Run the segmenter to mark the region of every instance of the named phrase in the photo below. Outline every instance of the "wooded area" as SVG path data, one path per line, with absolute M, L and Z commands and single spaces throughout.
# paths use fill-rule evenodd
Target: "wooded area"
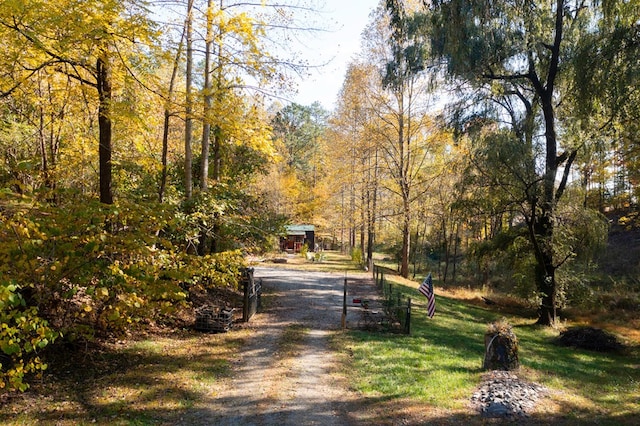
M 561 307 L 589 308 L 614 295 L 637 307 L 639 294 L 637 257 L 622 258 L 625 268 L 607 269 L 607 238 L 612 230 L 631 233 L 639 229 L 640 161 L 637 139 L 640 66 L 640 1 L 380 1 L 362 38 L 361 53 L 350 65 L 333 111 L 284 101 L 308 66 L 287 49 L 287 38 L 315 28 L 306 18 L 319 8 L 313 1 L 239 2 L 224 0 L 165 0 L 51 1 L 0 2 L 0 155 L 0 341 L 1 387 L 26 390 L 25 376 L 47 368 L 38 355 L 53 342 L 79 343 L 152 323 L 171 323 L 173 309 L 186 303 L 194 288 L 236 287 L 245 254 L 274 251 L 287 223 L 314 223 L 316 232 L 366 266 L 371 264 L 375 252 L 384 252 L 404 277 L 434 271 L 445 285 L 475 286 L 508 294 L 538 307 L 538 324 L 553 325 Z

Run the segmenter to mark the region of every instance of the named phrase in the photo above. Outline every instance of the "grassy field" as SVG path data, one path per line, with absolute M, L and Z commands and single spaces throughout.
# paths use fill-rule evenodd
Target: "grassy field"
M 354 389 L 372 398 L 389 402 L 397 400 L 405 404 L 409 400 L 422 409 L 464 413 L 468 406 L 470 396 L 481 381 L 483 372 L 481 367 L 484 354 L 484 334 L 488 324 L 504 317 L 513 327 L 519 341 L 520 377 L 542 384 L 550 390 L 548 397 L 528 422 L 544 424 L 637 424 L 640 413 L 640 372 L 638 342 L 627 341 L 632 347 L 624 354 L 613 355 L 556 346 L 553 342 L 560 331 L 533 325 L 535 319 L 508 315 L 447 296 L 437 291 L 437 313 L 432 320 L 426 316 L 425 300 L 415 289 L 418 284 L 397 278 L 395 284 L 416 301 L 412 313 L 412 331 L 410 336 L 392 335 L 353 331 L 341 335 L 335 340 L 339 350 L 350 355 L 344 358 L 345 370 Z

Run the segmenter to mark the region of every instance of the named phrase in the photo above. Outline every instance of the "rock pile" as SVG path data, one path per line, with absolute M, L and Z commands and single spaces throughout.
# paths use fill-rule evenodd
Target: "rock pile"
M 533 410 L 537 402 L 547 391 L 544 387 L 538 384 L 524 381 L 518 378 L 516 374 L 508 371 L 491 371 L 486 375 L 484 380 L 480 387 L 473 395 L 471 399 L 471 403 L 480 413 L 484 417 L 518 418 L 527 417 Z
M 568 346 L 602 352 L 619 352 L 624 349 L 624 345 L 618 341 L 616 336 L 604 330 L 586 326 L 579 326 L 570 328 L 560 333 L 557 343 L 563 346 Z

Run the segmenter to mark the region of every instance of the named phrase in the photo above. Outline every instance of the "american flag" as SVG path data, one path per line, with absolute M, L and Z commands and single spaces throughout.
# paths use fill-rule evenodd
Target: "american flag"
M 431 273 L 424 279 L 424 280 L 420 286 L 419 285 L 418 291 L 426 297 L 428 301 L 427 304 L 427 313 L 430 319 L 434 317 L 435 311 L 435 294 L 434 294 L 432 278 Z

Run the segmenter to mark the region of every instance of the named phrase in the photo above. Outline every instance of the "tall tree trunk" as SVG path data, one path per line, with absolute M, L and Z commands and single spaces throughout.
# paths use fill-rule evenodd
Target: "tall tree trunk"
M 163 203 L 166 186 L 168 175 L 167 160 L 168 162 L 168 142 L 171 112 L 168 106 L 165 106 L 164 115 L 163 131 L 162 144 L 162 158 L 161 160 L 162 168 L 159 187 L 158 192 L 158 199 L 159 203 Z
M 418 252 L 418 243 L 420 239 L 419 226 L 419 224 L 416 224 L 416 229 L 415 236 L 413 244 L 413 272 L 412 276 L 415 280 L 415 278 L 417 274 Z
M 402 85 L 397 95 L 398 103 L 398 157 L 399 162 L 398 173 L 398 182 L 402 199 L 402 244 L 400 256 L 401 258 L 400 275 L 406 279 L 409 275 L 410 235 L 410 222 L 411 218 L 408 168 L 409 166 L 409 152 L 407 139 L 405 125 L 404 96 L 403 90 L 405 85 Z
M 218 182 L 221 178 L 222 169 L 222 138 L 221 131 L 218 126 L 215 126 L 212 133 L 213 139 L 213 165 L 212 178 L 214 182 Z
M 352 254 L 354 249 L 356 246 L 356 236 L 355 213 L 355 188 L 352 182 L 350 186 L 349 209 L 349 219 L 348 224 L 349 228 L 349 253 Z
M 445 262 L 443 276 L 442 280 L 445 284 L 447 281 L 449 266 L 449 256 L 450 252 L 449 243 L 449 236 L 447 230 L 447 222 L 444 212 L 441 220 L 442 232 L 442 241 L 444 254 L 444 258 Z
M 97 59 L 96 72 L 97 70 L 97 88 L 99 96 L 99 112 L 98 116 L 99 132 L 99 144 L 100 202 L 106 204 L 113 204 L 112 181 L 112 136 L 111 109 L 112 95 L 110 59 L 107 52 L 103 52 L 103 55 Z
M 345 192 L 344 186 L 341 191 L 341 212 L 340 219 L 341 217 L 340 246 L 340 250 L 343 255 L 345 252 L 344 248 L 345 234 L 345 197 L 344 190 Z
M 53 205 L 57 204 L 57 198 L 55 194 L 56 184 L 56 179 L 54 176 L 54 171 L 57 160 L 60 137 L 60 126 L 57 133 L 55 129 L 56 123 L 64 120 L 65 104 L 57 112 L 52 111 L 47 114 L 43 107 L 40 107 L 38 112 L 39 116 L 39 130 L 38 135 L 41 158 L 41 169 L 43 176 L 43 182 L 44 186 L 48 191 L 46 198 L 49 203 Z M 47 94 L 51 103 L 53 103 L 52 89 L 50 81 L 47 85 Z M 48 123 L 48 133 L 45 117 L 47 115 Z M 40 93 L 41 97 L 44 94 Z
M 172 114 L 171 109 L 171 105 L 173 101 L 173 96 L 179 63 L 181 57 L 187 22 L 185 22 L 173 65 L 167 97 L 165 102 L 162 143 L 162 169 L 158 195 L 159 197 L 159 204 L 163 202 L 168 175 L 168 157 L 168 145 L 170 125 L 170 119 Z
M 457 221 L 456 220 L 455 229 L 454 249 L 453 256 L 452 281 L 452 282 L 455 286 L 456 281 L 457 261 L 458 252 L 459 246 L 459 222 Z
M 373 253 L 375 242 L 376 208 L 377 210 L 377 190 L 378 156 L 377 149 L 375 149 L 373 171 L 373 179 L 370 179 L 368 194 L 369 199 L 368 204 L 367 233 L 368 237 L 367 246 L 367 263 L 371 268 L 373 265 Z M 371 173 L 371 166 L 369 169 L 369 173 Z
M 557 202 L 557 197 L 561 196 L 563 189 L 559 188 L 556 193 L 556 180 L 559 161 L 557 154 L 557 140 L 555 128 L 555 114 L 553 100 L 555 81 L 558 72 L 560 48 L 563 32 L 564 0 L 557 0 L 554 42 L 550 47 L 551 55 L 545 84 L 539 81 L 534 71 L 530 71 L 531 79 L 540 98 L 544 121 L 546 149 L 545 164 L 545 172 L 542 183 L 543 187 L 542 199 L 538 208 L 532 211 L 534 222 L 532 238 L 537 262 L 536 271 L 536 281 L 537 287 L 542 296 L 537 323 L 543 325 L 551 325 L 555 323 L 557 317 L 556 306 L 556 266 L 554 262 L 553 246 L 555 209 Z
M 39 128 L 38 137 L 40 149 L 41 159 L 41 169 L 43 174 L 44 180 L 44 184 L 47 189 L 51 189 L 50 185 L 49 176 L 49 170 L 47 149 L 46 145 L 45 126 L 44 118 L 45 114 L 44 109 L 41 105 L 39 111 Z M 51 124 L 53 127 L 53 120 Z
M 357 242 L 358 238 L 357 239 L 358 230 L 355 218 L 353 218 L 351 222 L 350 233 L 350 254 L 354 254 L 355 253 L 358 246 Z
M 205 61 L 204 74 L 204 94 L 203 129 L 201 147 L 201 190 L 206 191 L 208 186 L 209 170 L 210 135 L 213 98 L 211 78 L 211 59 L 213 40 L 213 19 L 212 0 L 207 1 L 206 23 Z
M 403 215 L 402 238 L 401 261 L 401 266 L 400 273 L 402 277 L 407 278 L 409 275 L 409 265 L 411 236 L 410 235 L 410 223 L 411 219 L 408 200 L 404 198 L 403 203 Z
M 186 49 L 187 53 L 186 62 L 186 97 L 185 120 L 185 162 L 184 166 L 185 180 L 185 197 L 188 201 L 192 198 L 193 184 L 193 172 L 192 168 L 193 160 L 192 147 L 193 129 L 192 108 L 193 110 L 192 87 L 193 48 L 193 31 L 192 27 L 193 15 L 193 0 L 190 0 L 188 4 L 186 28 Z
M 206 21 L 205 54 L 203 98 L 204 96 L 203 120 L 203 124 L 201 144 L 201 166 L 200 189 L 204 192 L 208 190 L 209 170 L 209 161 L 211 121 L 213 98 L 211 78 L 211 60 L 213 40 L 213 17 L 212 0 L 207 0 Z M 198 249 L 200 255 L 206 255 L 206 249 L 207 231 L 203 223 L 200 230 Z M 217 234 L 220 227 L 217 225 L 218 217 L 215 213 L 214 234 L 210 247 L 212 251 L 217 250 Z
M 558 167 L 557 150 L 557 142 L 555 128 L 555 120 L 551 86 L 542 92 L 541 101 L 545 125 L 546 157 L 545 175 L 542 182 L 543 186 L 543 193 L 539 208 L 534 211 L 534 248 L 536 252 L 536 284 L 542 298 L 539 309 L 538 324 L 545 325 L 551 325 L 555 323 L 557 317 L 556 304 L 556 279 L 555 275 L 556 267 L 554 260 L 553 245 L 556 199 L 556 179 Z
M 213 168 L 214 168 L 212 177 L 215 182 L 220 182 L 222 171 L 222 158 L 223 136 L 222 129 L 217 124 L 213 131 Z M 217 93 L 215 99 L 219 105 L 222 101 L 224 80 L 223 57 L 223 47 L 221 41 L 217 46 L 217 58 L 216 87 Z M 222 9 L 222 0 L 221 0 L 220 6 Z M 219 34 L 219 38 L 221 38 L 223 34 Z
M 360 196 L 361 200 L 360 213 L 360 252 L 361 260 L 366 267 L 366 249 L 365 242 L 366 234 L 366 211 L 365 213 L 366 205 L 366 189 L 363 187 L 366 185 L 366 181 L 363 181 L 363 185 Z M 363 158 L 363 165 L 365 164 L 365 160 Z

